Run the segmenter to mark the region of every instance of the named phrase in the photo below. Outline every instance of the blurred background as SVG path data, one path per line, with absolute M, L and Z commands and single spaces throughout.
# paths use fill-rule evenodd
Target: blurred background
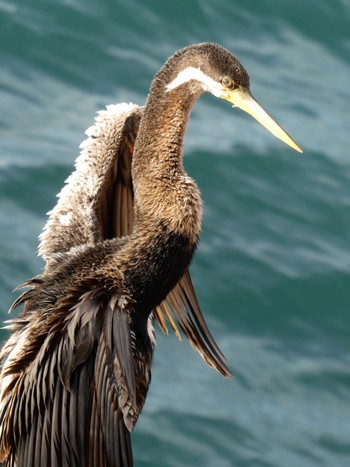
M 304 155 L 298 155 L 241 112 L 207 94 L 201 98 L 192 114 L 185 142 L 185 162 L 188 172 L 199 183 L 205 203 L 202 240 L 191 269 L 202 310 L 235 376 L 228 381 L 206 366 L 185 341 L 180 344 L 173 335 L 164 336 L 158 331 L 158 347 L 155 354 L 152 383 L 147 402 L 133 436 L 135 467 L 217 466 L 277 467 L 350 466 L 350 287 L 350 172 L 349 135 L 350 69 L 350 0 L 245 0 L 179 0 L 175 2 L 122 0 L 98 2 L 91 0 L 0 0 L 0 320 L 7 319 L 7 309 L 17 294 L 11 290 L 42 270 L 43 262 L 36 256 L 37 238 L 56 199 L 56 195 L 71 170 L 86 128 L 93 123 L 95 112 L 110 103 L 125 101 L 143 104 L 153 75 L 174 51 L 189 44 L 204 41 L 218 42 L 236 54 L 250 74 L 252 93 L 304 149 Z

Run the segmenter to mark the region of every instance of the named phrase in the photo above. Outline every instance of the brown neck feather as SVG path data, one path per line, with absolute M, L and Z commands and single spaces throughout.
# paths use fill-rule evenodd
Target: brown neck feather
M 166 82 L 170 82 L 168 76 L 162 76 L 162 69 L 154 80 L 140 125 L 134 154 L 132 171 L 135 196 L 135 226 L 136 230 L 144 218 L 149 225 L 151 219 L 157 222 L 161 221 L 167 223 L 173 231 L 187 235 L 197 242 L 200 229 L 201 215 L 201 201 L 198 189 L 193 180 L 188 177 L 183 167 L 182 154 L 183 141 L 189 116 L 195 101 L 202 91 L 197 89 L 194 93 L 193 87 L 185 85 L 170 91 L 166 90 Z M 169 73 L 168 67 L 164 70 Z
M 182 162 L 182 150 L 184 134 L 191 109 L 199 93 L 193 93 L 193 89 L 184 86 L 171 91 L 166 91 L 165 82 L 158 73 L 153 83 L 146 107 L 141 121 L 134 152 L 132 172 L 135 197 L 134 202 L 134 230 L 123 250 L 123 259 L 120 268 L 125 277 L 125 281 L 137 302 L 143 304 L 148 312 L 165 297 L 180 279 L 189 265 L 198 242 L 201 223 L 201 200 L 197 186 L 184 170 Z

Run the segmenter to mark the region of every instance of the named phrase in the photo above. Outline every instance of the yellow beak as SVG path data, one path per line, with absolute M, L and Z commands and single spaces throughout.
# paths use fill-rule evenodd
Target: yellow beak
M 233 104 L 234 107 L 238 107 L 252 116 L 269 131 L 278 138 L 297 151 L 301 153 L 304 152 L 274 119 L 262 108 L 252 96 L 248 89 L 242 87 L 238 88 L 227 92 L 224 98 Z

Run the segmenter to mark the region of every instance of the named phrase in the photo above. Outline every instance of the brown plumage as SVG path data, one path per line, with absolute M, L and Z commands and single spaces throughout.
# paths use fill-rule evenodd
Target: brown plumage
M 198 350 L 206 362 L 226 377 L 230 374 L 222 355 L 209 331 L 199 308 L 188 271 L 200 235 L 201 215 L 200 194 L 194 182 L 185 172 L 182 163 L 182 142 L 190 112 L 196 99 L 206 91 L 235 103 L 233 93 L 249 93 L 249 77 L 237 59 L 219 45 L 204 43 L 183 49 L 170 58 L 154 79 L 145 108 L 123 104 L 109 107 L 98 115 L 95 125 L 88 130 L 75 170 L 68 180 L 41 236 L 39 252 L 46 262 L 45 272 L 24 284 L 30 288 L 16 300 L 13 306 L 24 305 L 21 314 L 7 325 L 12 333 L 1 352 L 2 366 L 0 378 L 0 459 L 8 466 L 57 466 L 101 467 L 132 466 L 130 435 L 144 404 L 150 380 L 150 370 L 155 337 L 152 322 L 156 318 L 162 330 L 167 332 L 167 320 L 179 337 L 178 325 L 193 347 Z

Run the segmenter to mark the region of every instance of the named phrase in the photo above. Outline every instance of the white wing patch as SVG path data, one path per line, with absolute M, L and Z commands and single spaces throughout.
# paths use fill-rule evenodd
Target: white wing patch
M 154 320 L 153 313 L 148 317 L 147 324 L 147 329 L 148 335 L 150 339 L 153 350 L 154 349 L 156 345 L 156 337 L 155 330 L 153 322 Z
M 72 212 L 69 212 L 65 214 L 60 216 L 59 219 L 59 220 L 62 225 L 69 226 L 71 222 L 72 216 Z
M 192 67 L 188 67 L 183 70 L 176 76 L 174 80 L 166 85 L 167 92 L 179 87 L 179 86 L 192 80 L 198 81 L 202 86 L 203 90 L 211 93 L 217 97 L 221 97 L 224 89 L 222 85 L 218 82 L 213 79 L 198 68 Z

